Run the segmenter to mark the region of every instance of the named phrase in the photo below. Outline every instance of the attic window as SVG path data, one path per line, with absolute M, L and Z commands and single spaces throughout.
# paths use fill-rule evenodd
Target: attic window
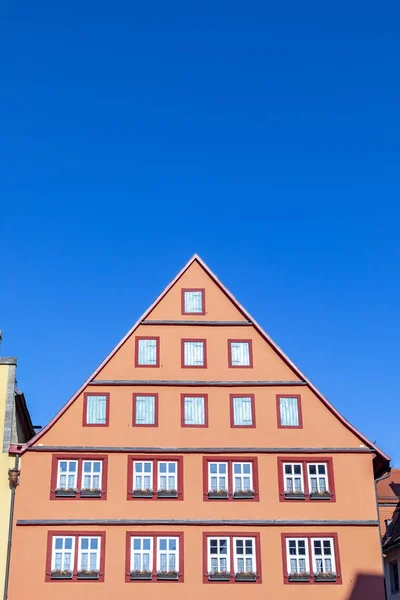
M 109 418 L 109 393 L 104 394 L 85 394 L 84 401 L 84 411 L 83 426 L 108 426 Z
M 205 315 L 205 289 L 182 289 L 182 314 L 196 315 Z

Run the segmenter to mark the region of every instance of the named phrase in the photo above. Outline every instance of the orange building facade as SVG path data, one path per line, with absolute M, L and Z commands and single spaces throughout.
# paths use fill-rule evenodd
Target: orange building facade
M 325 399 L 251 318 L 197 255 L 184 268 L 50 424 L 25 446 L 10 449 L 25 456 L 16 495 L 9 591 L 9 600 L 27 598 L 45 600 L 95 597 L 100 600 L 138 595 L 150 598 L 219 598 L 228 586 L 233 599 L 250 593 L 254 598 L 304 599 L 384 599 L 381 556 L 374 479 L 385 473 L 390 459 L 353 427 Z

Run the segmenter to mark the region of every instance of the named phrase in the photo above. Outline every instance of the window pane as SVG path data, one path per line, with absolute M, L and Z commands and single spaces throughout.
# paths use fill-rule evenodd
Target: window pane
M 239 426 L 248 426 L 253 424 L 252 407 L 252 402 L 250 397 L 244 397 L 246 398 L 238 397 L 234 397 L 233 399 L 234 421 L 234 425 Z
M 204 397 L 184 397 L 184 423 L 187 425 L 205 425 L 205 401 Z
M 250 366 L 250 361 L 249 342 L 231 342 L 230 345 L 231 358 L 231 362 L 232 366 Z
M 204 366 L 204 342 L 200 341 L 190 341 L 184 343 L 184 366 Z
M 155 396 L 136 396 L 136 424 L 155 424 Z
M 203 293 L 200 291 L 184 291 L 184 312 L 189 314 L 196 313 L 203 313 Z
M 138 365 L 157 365 L 157 339 L 146 339 L 144 340 L 138 340 Z

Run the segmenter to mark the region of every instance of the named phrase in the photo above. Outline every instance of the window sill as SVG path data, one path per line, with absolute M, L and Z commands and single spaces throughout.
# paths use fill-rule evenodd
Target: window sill
M 332 493 L 326 494 L 310 493 L 309 498 L 310 496 L 310 500 L 324 500 L 328 501 L 331 500 L 332 496 Z
M 144 491 L 134 490 L 132 493 L 132 497 L 137 498 L 153 498 L 154 492 L 152 491 Z
M 299 577 L 291 575 L 288 576 L 288 581 L 291 582 L 301 583 L 306 582 L 310 582 L 311 578 L 310 574 L 306 577 Z
M 245 499 L 250 499 L 250 500 L 254 499 L 255 494 L 254 492 L 250 494 L 234 493 L 233 495 L 233 499 L 241 499 L 241 500 Z
M 80 497 L 83 498 L 101 498 L 102 494 L 103 494 L 102 490 L 98 490 L 94 491 L 90 490 L 91 491 L 81 490 L 80 493 Z
M 150 572 L 148 573 L 130 573 L 130 580 L 152 580 L 152 573 Z
M 75 490 L 66 490 L 64 491 L 60 490 L 56 490 L 55 493 L 55 497 L 74 498 L 77 496 L 77 491 Z
M 157 498 L 169 498 L 174 499 L 178 498 L 178 493 L 179 492 L 175 491 L 172 493 L 165 490 L 161 490 L 157 492 Z
M 225 575 L 215 574 L 209 574 L 208 576 L 208 580 L 211 581 L 230 581 L 231 577 L 231 575 L 229 574 Z
M 208 498 L 210 499 L 214 499 L 219 500 L 217 499 L 228 500 L 229 498 L 229 494 L 228 492 L 220 493 L 208 492 Z
M 316 575 L 314 577 L 314 581 L 317 582 L 336 582 L 337 580 L 337 576 L 327 577 Z
M 288 493 L 284 493 L 284 496 L 285 500 L 305 500 L 305 493 L 300 493 L 294 494 Z
M 235 573 L 235 581 L 246 582 L 256 582 L 257 576 L 256 574 L 249 576 L 251 575 L 241 574 L 237 573 L 236 575 Z

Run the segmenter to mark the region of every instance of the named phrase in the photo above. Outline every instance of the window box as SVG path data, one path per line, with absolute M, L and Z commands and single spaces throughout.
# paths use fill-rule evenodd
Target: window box
M 214 571 L 216 572 L 209 572 L 208 575 L 208 579 L 211 581 L 230 581 L 231 577 L 230 573 L 226 571 L 222 571 L 220 572 Z
M 255 494 L 255 491 L 253 490 L 238 490 L 234 492 L 233 497 L 235 499 L 253 499 Z
M 62 580 L 63 579 L 72 579 L 73 575 L 73 572 L 68 570 L 55 570 L 51 571 L 51 579 L 55 579 L 54 580 L 58 579 Z
M 156 578 L 157 576 L 157 580 L 178 580 L 179 573 L 176 571 L 157 571 Z
M 95 580 L 99 579 L 99 571 L 97 570 L 91 570 L 93 571 L 87 570 L 80 570 L 82 571 L 78 571 L 77 578 L 81 580 L 82 579 L 86 579 Z
M 135 571 L 131 571 L 130 574 L 130 579 L 133 580 L 151 580 L 152 578 L 152 572 L 148 570 L 140 571 L 141 570 L 137 570 Z
M 256 581 L 258 575 L 254 572 L 237 572 L 239 573 L 235 573 L 235 581 L 248 581 L 253 582 L 251 581 Z
M 80 496 L 81 498 L 86 497 L 101 497 L 102 495 L 102 491 L 101 489 L 93 488 L 94 489 L 89 488 L 85 488 L 80 491 Z
M 320 572 L 314 574 L 314 580 L 317 582 L 335 582 L 337 578 L 337 577 L 336 573 L 330 572 Z
M 55 490 L 55 496 L 58 497 L 76 497 L 77 493 L 77 489 L 73 488 L 59 488 Z
M 137 497 L 152 498 L 154 493 L 152 489 L 136 489 L 132 491 L 132 495 L 133 497 Z
M 293 572 L 288 575 L 288 578 L 289 582 L 309 582 L 311 578 L 311 574 L 308 572 Z
M 305 496 L 306 497 L 304 492 L 286 491 L 284 493 L 284 497 L 285 499 L 294 500 L 305 500 Z
M 229 494 L 228 490 L 210 490 L 208 493 L 208 498 L 211 499 L 228 499 Z
M 177 498 L 178 496 L 178 491 L 175 489 L 168 490 L 164 489 L 160 489 L 162 490 L 158 490 L 157 495 L 158 498 Z
M 322 492 L 311 492 L 309 498 L 310 496 L 310 500 L 330 500 L 332 495 L 329 491 L 326 491 Z

